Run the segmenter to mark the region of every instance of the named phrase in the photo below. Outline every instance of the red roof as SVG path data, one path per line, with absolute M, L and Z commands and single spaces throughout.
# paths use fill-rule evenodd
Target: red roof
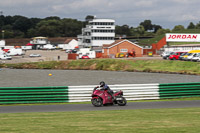
M 27 43 L 26 46 L 33 46 L 35 44 Z
M 129 40 L 124 39 L 120 39 L 118 40 L 114 40 L 116 41 L 111 44 L 104 44 L 103 46 L 104 50 L 105 48 L 109 48 L 108 49 L 114 46 L 119 44 L 124 41 L 127 41 L 136 46 L 142 48 L 142 47 L 136 44 L 134 44 L 134 43 L 129 41 Z

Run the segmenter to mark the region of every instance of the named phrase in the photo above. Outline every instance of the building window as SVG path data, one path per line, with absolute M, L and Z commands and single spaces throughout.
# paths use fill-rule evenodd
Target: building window
M 128 52 L 128 49 L 120 49 L 120 52 Z
M 114 23 L 112 22 L 94 22 L 92 23 L 91 21 L 90 25 L 114 25 Z
M 93 33 L 100 33 L 98 32 L 103 33 L 114 33 L 116 31 L 114 30 L 92 30 Z
M 114 40 L 114 37 L 92 37 L 92 40 Z

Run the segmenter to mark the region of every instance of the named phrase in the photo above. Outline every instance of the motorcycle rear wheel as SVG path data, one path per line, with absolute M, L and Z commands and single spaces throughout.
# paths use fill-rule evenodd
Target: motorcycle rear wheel
M 126 99 L 124 97 L 120 97 L 122 98 L 122 100 L 118 100 L 117 103 L 119 106 L 125 106 L 127 103 Z
M 96 107 L 99 107 L 103 105 L 103 102 L 101 98 L 99 98 L 95 99 L 97 98 L 91 100 L 92 104 Z

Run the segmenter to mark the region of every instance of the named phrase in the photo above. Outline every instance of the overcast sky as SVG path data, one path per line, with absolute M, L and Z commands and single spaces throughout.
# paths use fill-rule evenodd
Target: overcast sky
M 94 15 L 98 18 L 108 18 L 115 19 L 117 25 L 122 25 L 126 24 L 130 26 L 137 27 L 139 23 L 145 20 L 151 20 L 153 25 L 154 24 L 160 25 L 164 28 L 168 28 L 172 29 L 176 25 L 183 25 L 187 27 L 191 21 L 195 24 L 200 21 L 200 0 L 0 0 L 0 11 L 3 11 L 3 15 L 8 16 L 20 15 L 25 16 L 30 18 L 34 17 L 43 18 L 51 16 L 58 16 L 61 18 L 70 18 L 77 19 L 83 21 L 87 15 Z

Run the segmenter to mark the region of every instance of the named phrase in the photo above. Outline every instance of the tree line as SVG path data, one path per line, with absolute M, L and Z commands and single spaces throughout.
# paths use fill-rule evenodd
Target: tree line
M 29 38 L 37 36 L 56 37 L 77 37 L 77 35 L 81 34 L 82 30 L 81 29 L 85 27 L 85 26 L 89 20 L 94 18 L 94 17 L 90 15 L 86 16 L 85 21 L 80 21 L 75 19 L 67 18 L 62 18 L 55 16 L 48 17 L 41 19 L 43 18 L 28 18 L 24 16 L 17 15 L 13 16 L 7 16 L 1 15 L 0 18 L 0 30 L 2 33 L 1 35 L 0 33 L 0 37 L 9 38 Z M 121 25 L 123 26 L 116 25 L 116 29 L 115 30 L 116 36 L 132 36 L 136 37 L 145 36 L 154 36 L 163 34 L 171 32 L 177 32 L 182 31 L 187 29 L 190 30 L 196 30 L 200 29 L 200 22 L 196 24 L 192 22 L 190 22 L 187 28 L 181 25 L 176 25 L 172 30 L 168 29 L 163 29 L 161 25 L 152 24 L 151 20 L 145 20 L 138 25 L 140 26 L 135 27 L 131 27 L 127 25 Z
M 64 18 L 62 19 L 56 16 L 47 17 L 43 19 L 39 18 L 29 18 L 22 16 L 17 15 L 15 16 L 5 16 L 1 15 L 0 18 L 0 30 L 3 31 L 4 31 L 4 37 L 7 38 L 29 38 L 37 36 L 56 37 L 75 37 L 79 34 L 81 34 L 81 30 L 84 25 L 85 22 L 82 22 L 75 19 L 68 18 Z

